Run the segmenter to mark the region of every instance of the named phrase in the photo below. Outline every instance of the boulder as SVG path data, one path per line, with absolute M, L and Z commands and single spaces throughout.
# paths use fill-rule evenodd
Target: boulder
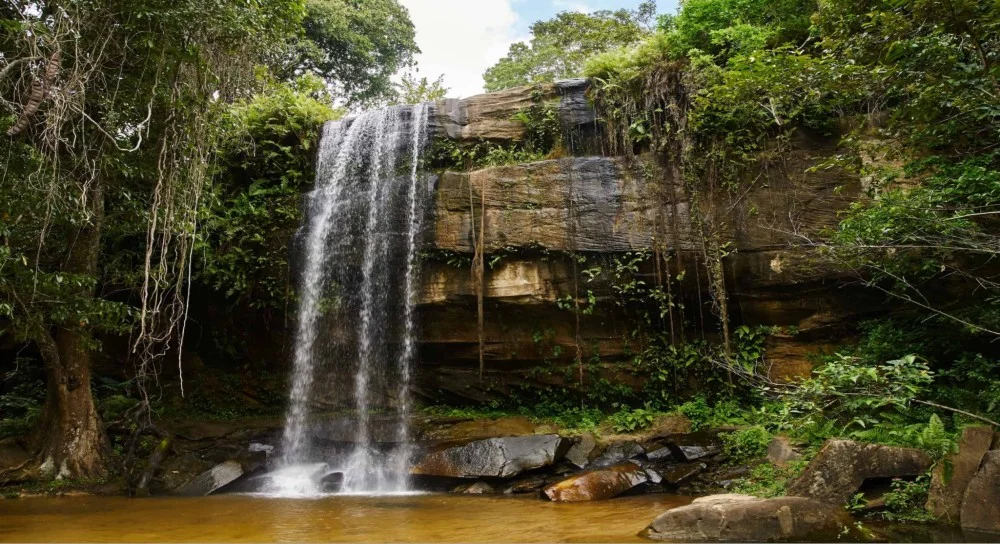
M 692 504 L 670 510 L 656 518 L 642 534 L 652 539 L 685 542 L 711 542 L 724 541 L 761 542 L 781 540 L 834 539 L 845 520 L 845 514 L 841 508 L 802 497 L 782 497 L 770 499 L 762 499 L 745 495 L 727 494 L 702 497 L 694 500 Z
M 496 492 L 493 486 L 486 482 L 482 481 L 478 481 L 471 484 L 464 484 L 458 487 L 453 490 L 454 493 L 471 494 L 495 494 Z
M 339 492 L 342 488 L 344 480 L 344 472 L 331 472 L 331 473 L 324 475 L 319 482 L 320 487 L 324 492 L 331 493 Z
M 926 507 L 935 517 L 951 523 L 958 523 L 964 496 L 969 484 L 978 471 L 984 456 L 989 451 L 994 432 L 990 426 L 965 427 L 960 440 L 958 452 L 950 456 L 943 462 L 937 464 L 934 468 Z
M 239 479 L 245 473 L 239 461 L 231 460 L 222 463 L 200 474 L 177 490 L 176 493 L 180 495 L 193 496 L 205 496 Z
M 691 462 L 718 454 L 722 451 L 722 444 L 716 434 L 703 431 L 673 435 L 666 437 L 665 444 L 671 451 L 678 462 Z
M 578 468 L 585 468 L 590 462 L 591 457 L 597 445 L 596 439 L 592 433 L 584 433 L 576 440 L 566 453 L 565 459 Z
M 771 442 L 769 443 L 766 456 L 767 460 L 776 466 L 783 467 L 789 463 L 798 460 L 802 457 L 792 446 L 789 438 L 781 435 L 772 438 Z
M 626 461 L 615 465 L 587 471 L 576 475 L 570 478 L 545 487 L 543 491 L 546 496 L 553 501 L 560 502 L 574 502 L 611 499 L 620 495 L 637 486 L 649 482 L 649 477 L 645 470 L 636 463 Z
M 965 492 L 960 514 L 961 524 L 963 529 L 995 533 L 1000 533 L 1000 450 L 991 450 L 985 454 L 981 467 L 970 482 Z
M 557 435 L 534 435 L 530 436 L 496 438 L 474 441 L 462 446 L 448 448 L 428 454 L 411 469 L 411 473 L 419 475 L 465 478 L 494 477 L 499 478 L 509 478 L 527 471 L 551 465 L 563 458 L 570 445 L 570 441 Z
M 597 467 L 614 465 L 627 460 L 639 458 L 645 456 L 645 450 L 642 446 L 635 442 L 616 442 L 611 444 L 594 460 L 592 464 Z
M 677 486 L 681 485 L 703 472 L 708 468 L 706 463 L 702 462 L 694 462 L 674 466 L 668 470 L 663 472 L 663 476 L 664 480 L 672 485 Z
M 926 472 L 931 467 L 931 458 L 925 453 L 917 449 L 862 443 L 848 440 L 832 439 L 827 441 L 817 455 L 801 475 L 786 488 L 788 494 L 817 500 L 840 506 L 846 503 L 859 489 L 867 478 L 915 477 Z
M 673 453 L 671 449 L 667 447 L 662 447 L 646 453 L 646 457 L 648 460 L 654 462 L 669 461 L 674 459 Z
M 540 490 L 549 482 L 549 477 L 538 475 L 517 480 L 511 483 L 504 491 L 505 494 L 521 494 L 538 492 Z

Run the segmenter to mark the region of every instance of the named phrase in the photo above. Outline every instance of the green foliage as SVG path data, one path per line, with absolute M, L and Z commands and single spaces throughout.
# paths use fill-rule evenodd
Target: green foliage
M 31 366 L 27 368 L 7 374 L 0 384 L 0 427 L 0 439 L 12 436 L 25 436 L 31 431 L 41 414 L 46 394 L 45 384 L 40 372 L 32 371 Z M 20 360 L 19 365 L 30 363 L 25 360 Z
M 772 498 L 784 495 L 787 484 L 800 475 L 809 462 L 804 459 L 790 463 L 784 467 L 778 467 L 770 463 L 762 463 L 753 467 L 749 475 L 736 481 L 731 489 L 733 493 L 745 494 L 765 498 Z
M 894 479 L 892 483 L 892 490 L 884 494 L 885 510 L 876 514 L 877 516 L 890 521 L 921 522 L 932 522 L 937 520 L 926 508 L 930 485 L 930 476 L 925 474 L 912 481 Z
M 755 425 L 750 427 L 733 432 L 719 434 L 723 444 L 723 451 L 727 457 L 727 462 L 731 464 L 742 464 L 763 457 L 767 452 L 768 446 L 772 438 L 771 433 L 761 425 Z
M 486 71 L 484 77 L 486 91 L 496 91 L 513 87 L 531 85 L 580 76 L 585 60 L 596 53 L 623 46 L 635 44 L 647 35 L 646 25 L 651 21 L 656 8 L 655 3 L 646 1 L 633 10 L 600 11 L 589 14 L 574 12 L 560 12 L 552 20 L 535 22 L 531 27 L 532 38 L 529 43 L 519 42 L 512 44 L 507 56 Z
M 694 399 L 684 403 L 677 407 L 677 412 L 686 417 L 692 422 L 692 430 L 699 430 L 726 425 L 741 424 L 746 424 L 747 410 L 735 401 L 731 400 L 719 401 L 712 405 L 707 402 L 704 396 L 699 396 Z
M 647 428 L 654 422 L 657 414 L 655 411 L 643 408 L 630 409 L 624 408 L 613 414 L 608 418 L 615 432 L 622 433 L 628 433 Z
M 418 80 L 415 75 L 411 73 L 404 74 L 399 84 L 397 84 L 397 96 L 393 103 L 400 104 L 417 104 L 425 102 L 434 102 L 445 98 L 449 90 L 443 83 L 444 75 L 439 76 L 436 80 L 429 81 L 427 77 L 422 77 Z
M 280 309 L 285 307 L 290 293 L 289 278 L 289 244 L 300 221 L 300 196 L 313 182 L 315 174 L 315 157 L 323 123 L 341 116 L 343 111 L 333 109 L 317 97 L 323 85 L 313 78 L 302 78 L 295 85 L 275 84 L 266 92 L 234 105 L 225 121 L 225 138 L 220 148 L 219 166 L 212 192 L 204 198 L 202 209 L 202 234 L 195 254 L 200 257 L 200 280 L 235 301 L 256 309 Z
M 331 86 L 336 96 L 352 104 L 371 105 L 390 100 L 396 96 L 396 88 L 391 79 L 400 69 L 414 65 L 413 57 L 419 50 L 415 41 L 415 30 L 406 9 L 396 0 L 305 0 L 305 15 L 300 32 L 290 43 L 279 71 L 279 77 L 290 80 L 304 73 L 312 73 L 322 78 Z

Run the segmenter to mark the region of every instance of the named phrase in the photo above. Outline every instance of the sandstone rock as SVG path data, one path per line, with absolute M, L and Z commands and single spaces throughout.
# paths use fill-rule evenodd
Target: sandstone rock
M 648 476 L 644 469 L 632 462 L 625 462 L 610 466 L 587 471 L 546 487 L 543 491 L 547 497 L 556 502 L 574 502 L 610 499 L 616 497 L 637 486 L 649 481 Z
M 964 496 L 969 484 L 978 471 L 984 456 L 989 450 L 994 433 L 990 426 L 965 427 L 959 442 L 959 450 L 943 462 L 938 463 L 933 470 L 927 508 L 934 516 L 951 523 L 958 523 Z
M 782 467 L 793 461 L 801 459 L 801 454 L 795 451 L 789 438 L 784 436 L 774 436 L 768 446 L 767 453 L 767 460 L 777 466 Z
M 991 450 L 985 455 L 980 468 L 969 484 L 965 492 L 960 515 L 962 528 L 972 530 L 994 533 L 1000 533 L 1000 450 Z
M 565 457 L 567 461 L 579 468 L 585 468 L 590 462 L 591 456 L 597 445 L 596 439 L 592 433 L 583 433 L 573 444 L 567 452 Z
M 993 441 L 991 445 L 991 450 L 996 450 L 1000 449 L 1000 432 L 998 432 L 994 434 L 994 436 Z
M 692 504 L 670 510 L 656 518 L 643 534 L 652 539 L 686 542 L 705 542 L 728 541 L 759 542 L 782 540 L 832 539 L 837 533 L 845 517 L 842 509 L 813 500 L 800 497 L 782 497 L 771 499 L 762 499 L 744 495 L 729 494 L 703 497 L 694 500 Z
M 717 454 L 722 451 L 722 444 L 717 435 L 708 432 L 701 431 L 697 432 L 677 435 L 672 435 L 666 438 L 666 446 L 670 448 L 676 460 L 682 462 L 690 462 Z
M 702 461 L 678 465 L 673 467 L 663 473 L 664 480 L 675 486 L 681 485 L 706 470 L 708 466 Z
M 917 476 L 924 473 L 931 465 L 931 460 L 927 454 L 917 449 L 863 443 L 846 440 L 832 439 L 826 442 L 820 451 L 801 476 L 792 482 L 786 490 L 789 495 L 805 497 L 841 506 L 856 493 L 866 479 Z
M 430 453 L 414 466 L 411 473 L 421 475 L 467 478 L 489 477 L 509 478 L 525 471 L 551 465 L 563 458 L 570 445 L 570 441 L 557 435 L 534 435 L 531 436 L 496 438 L 471 442 L 463 446 L 447 448 L 443 450 Z
M 224 462 L 201 474 L 177 490 L 176 494 L 190 496 L 205 496 L 239 479 L 244 473 L 243 469 L 239 461 L 232 460 Z

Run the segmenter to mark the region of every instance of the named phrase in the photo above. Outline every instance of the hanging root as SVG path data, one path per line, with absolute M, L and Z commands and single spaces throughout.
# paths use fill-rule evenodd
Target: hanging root
M 44 102 L 53 83 L 58 74 L 61 61 L 61 53 L 57 48 L 50 56 L 45 68 L 42 80 L 35 79 L 32 84 L 28 99 L 16 123 L 7 130 L 7 136 L 16 136 L 26 129 L 37 112 L 40 106 Z

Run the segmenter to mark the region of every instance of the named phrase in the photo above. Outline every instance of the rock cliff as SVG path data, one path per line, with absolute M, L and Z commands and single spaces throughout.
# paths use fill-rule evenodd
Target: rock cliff
M 596 375 L 637 388 L 643 379 L 626 370 L 630 352 L 628 304 L 622 304 L 610 272 L 625 256 L 670 254 L 679 267 L 679 296 L 686 308 L 684 332 L 691 337 L 712 337 L 719 328 L 711 309 L 703 233 L 692 219 L 692 198 L 709 199 L 721 219 L 719 227 L 728 256 L 723 261 L 732 324 L 780 326 L 797 333 L 770 337 L 767 355 L 771 376 L 779 380 L 809 372 L 808 354 L 838 342 L 861 317 L 880 312 L 883 300 L 851 284 L 852 275 L 819 259 L 812 239 L 838 222 L 838 214 L 860 196 L 860 179 L 835 168 L 814 168 L 837 152 L 837 138 L 797 133 L 790 151 L 763 167 L 749 188 L 737 194 L 689 194 L 672 169 L 650 154 L 607 156 L 602 150 L 598 118 L 587 102 L 587 82 L 574 80 L 547 86 L 522 88 L 438 103 L 432 122 L 436 138 L 459 146 L 484 142 L 497 146 L 514 145 L 528 137 L 530 128 L 520 113 L 542 104 L 557 114 L 563 135 L 562 144 L 549 160 L 482 168 L 449 166 L 438 172 L 432 219 L 425 245 L 423 296 L 419 308 L 422 331 L 419 394 L 441 400 L 483 399 L 519 386 L 542 387 L 572 383 L 570 367 L 579 353 Z M 485 378 L 479 379 L 477 293 L 471 262 L 480 241 L 484 251 L 484 318 Z M 636 276 L 651 283 L 667 272 L 653 258 L 638 263 Z

